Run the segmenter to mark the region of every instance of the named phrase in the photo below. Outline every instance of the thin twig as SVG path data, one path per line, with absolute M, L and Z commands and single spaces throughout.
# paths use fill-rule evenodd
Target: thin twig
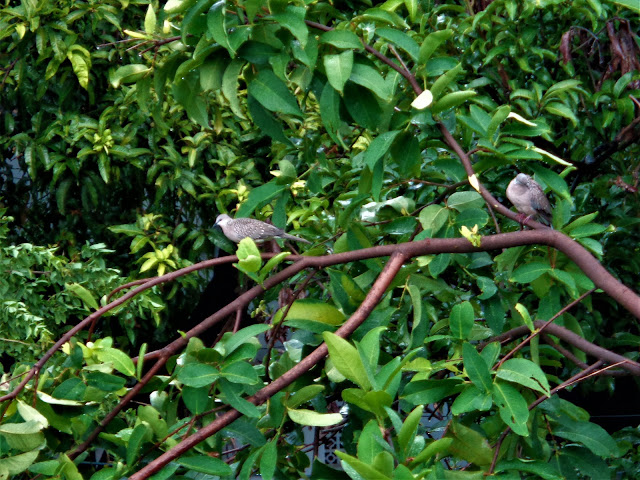
M 501 365 L 514 355 L 518 351 L 530 342 L 534 338 L 541 333 L 553 322 L 562 315 L 575 306 L 588 296 L 592 294 L 595 290 L 595 288 L 584 293 L 577 299 L 565 306 L 539 328 L 534 331 L 517 346 L 505 355 L 493 368 L 495 370 L 499 369 Z
M 549 396 L 543 395 L 537 399 L 528 406 L 528 410 L 530 411 L 544 401 L 554 395 L 559 391 L 579 381 L 586 379 L 590 374 L 601 366 L 603 362 L 600 360 L 573 376 L 569 379 L 551 390 Z M 494 454 L 490 468 L 486 475 L 491 475 L 494 473 L 501 445 L 506 437 L 511 431 L 511 427 L 507 427 L 500 436 L 494 447 Z

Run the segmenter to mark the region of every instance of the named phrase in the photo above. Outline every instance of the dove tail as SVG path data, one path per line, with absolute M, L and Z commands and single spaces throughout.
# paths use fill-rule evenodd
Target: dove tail
M 288 234 L 284 234 L 283 237 L 287 239 L 296 241 L 309 244 L 311 244 L 313 243 L 305 239 Z

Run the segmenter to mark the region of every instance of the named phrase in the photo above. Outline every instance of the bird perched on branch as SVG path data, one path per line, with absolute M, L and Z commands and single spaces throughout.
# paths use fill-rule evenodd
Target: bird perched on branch
M 541 187 L 532 177 L 523 173 L 519 173 L 509 184 L 506 190 L 506 195 L 522 216 L 525 216 L 521 223 L 530 218 L 538 219 L 547 225 L 551 225 L 552 212 L 550 204 Z
M 228 214 L 220 214 L 217 218 L 214 226 L 220 226 L 225 236 L 233 242 L 238 243 L 243 239 L 248 237 L 256 242 L 260 242 L 274 238 L 286 239 L 311 244 L 308 240 L 288 234 L 283 230 L 265 222 L 256 219 L 244 218 L 232 219 Z

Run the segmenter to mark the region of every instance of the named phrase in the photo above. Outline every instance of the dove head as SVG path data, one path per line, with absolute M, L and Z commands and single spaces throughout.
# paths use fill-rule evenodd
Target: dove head
M 527 175 L 523 173 L 519 173 L 516 177 L 516 182 L 520 184 L 527 185 L 530 179 L 531 178 Z
M 220 214 L 216 219 L 214 226 L 218 226 L 222 227 L 229 223 L 232 220 L 230 216 L 226 214 Z

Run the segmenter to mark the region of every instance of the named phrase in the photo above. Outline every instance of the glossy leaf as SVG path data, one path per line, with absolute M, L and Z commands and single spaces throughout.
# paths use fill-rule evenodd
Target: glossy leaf
M 248 93 L 267 109 L 276 112 L 301 117 L 302 113 L 295 98 L 283 82 L 271 71 L 267 70 L 262 70 L 248 86 Z
M 548 396 L 550 393 L 550 387 L 546 376 L 539 366 L 529 360 L 521 358 L 512 358 L 503 363 L 496 373 L 496 377 L 516 383 L 540 392 Z
M 323 336 L 329 350 L 329 354 L 333 363 L 340 373 L 363 389 L 368 390 L 372 388 L 371 384 L 359 354 L 356 349 L 346 340 L 326 331 Z
M 465 368 L 473 384 L 483 393 L 490 392 L 492 389 L 491 374 L 490 376 L 489 368 L 485 361 L 471 344 L 466 341 L 463 345 L 463 360 Z
M 468 338 L 471 332 L 474 322 L 474 311 L 472 305 L 467 301 L 463 302 L 453 306 L 449 319 L 452 335 L 457 338 L 462 339 Z
M 339 92 L 342 92 L 347 81 L 351 75 L 353 67 L 353 51 L 347 50 L 339 54 L 331 55 L 325 55 L 323 58 L 324 66 L 329 83 L 333 88 Z

